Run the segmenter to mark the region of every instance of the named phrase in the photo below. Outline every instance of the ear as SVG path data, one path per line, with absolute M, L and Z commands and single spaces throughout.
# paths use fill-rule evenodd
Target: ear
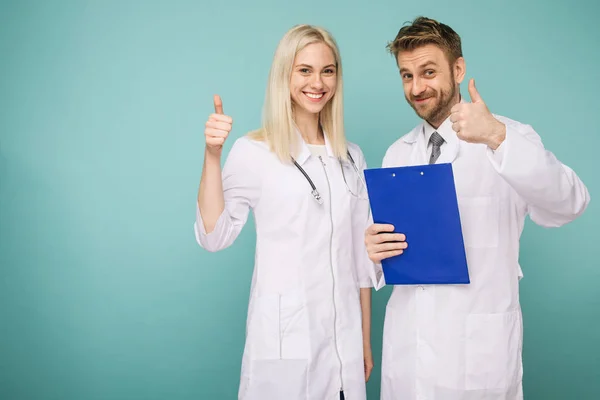
M 453 68 L 453 72 L 455 80 L 457 84 L 461 84 L 466 74 L 466 66 L 465 61 L 463 57 L 459 57 L 454 63 Z

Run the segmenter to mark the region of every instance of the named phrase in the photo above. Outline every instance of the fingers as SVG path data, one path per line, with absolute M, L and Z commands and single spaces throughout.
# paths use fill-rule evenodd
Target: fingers
M 378 264 L 381 260 L 403 254 L 408 245 L 406 242 L 393 242 L 389 243 L 385 243 L 377 245 L 372 245 L 367 247 L 367 250 L 370 260 Z
M 376 235 L 380 233 L 381 232 L 393 232 L 394 230 L 394 226 L 390 224 L 372 224 L 372 225 L 368 227 L 366 233 L 372 235 Z
M 373 237 L 373 243 L 397 242 L 404 242 L 406 241 L 406 237 L 404 234 L 400 233 L 381 233 Z
M 369 245 L 374 243 L 393 242 L 402 242 L 406 240 L 405 234 L 399 233 L 393 233 L 394 229 L 395 229 L 393 225 L 389 224 L 373 224 L 368 227 L 365 233 L 365 244 Z
M 371 362 L 370 364 L 366 363 L 365 364 L 365 382 L 368 382 L 373 368 L 373 364 Z
M 389 224 L 374 224 L 369 227 L 365 233 L 365 243 L 369 257 L 374 262 L 379 263 L 381 260 L 402 254 L 408 246 L 405 235 L 401 233 L 393 233 L 394 226 Z
M 402 243 L 406 243 L 406 235 L 398 233 L 380 233 L 382 234 L 370 235 L 365 236 L 365 244 L 369 250 L 381 244 L 385 244 L 390 243 L 395 244 Z
M 365 353 L 364 362 L 365 382 L 368 382 L 369 379 L 372 371 L 374 367 L 374 364 L 373 359 L 371 354 L 367 355 Z
M 407 242 L 386 242 L 388 243 L 375 244 L 371 245 L 369 249 L 371 253 L 377 253 L 393 251 L 401 250 L 405 250 L 408 246 Z
M 370 254 L 369 257 L 373 263 L 379 263 L 383 260 L 389 258 L 401 255 L 405 251 L 401 250 L 397 250 L 395 251 L 389 251 L 380 253 Z
M 472 103 L 483 102 L 483 101 L 479 93 L 476 88 L 474 79 L 470 79 L 468 86 L 468 89 L 471 100 Z
M 205 136 L 210 137 L 221 137 L 226 138 L 230 132 L 223 130 L 211 128 L 206 128 L 205 131 Z
M 220 154 L 222 147 L 232 128 L 233 119 L 229 116 L 223 114 L 223 106 L 222 101 L 219 95 L 214 95 L 213 100 L 215 113 L 210 115 L 205 125 L 205 140 L 207 148 L 212 154 Z
M 213 120 L 206 121 L 205 131 L 204 132 L 206 144 L 210 148 L 221 148 L 228 136 L 232 128 L 232 124 L 225 122 L 221 122 Z
M 209 115 L 209 121 L 223 122 L 231 124 L 233 123 L 233 121 L 232 117 L 226 115 L 216 114 L 213 114 Z
M 232 125 L 231 123 L 212 120 L 208 120 L 205 125 L 206 128 L 210 128 L 220 130 L 227 131 L 227 132 L 231 131 Z
M 222 101 L 219 95 L 214 95 L 213 99 L 214 101 L 214 105 L 215 113 L 218 114 L 223 114 L 223 106 Z
M 458 122 L 454 122 L 452 125 L 452 129 L 456 132 L 460 132 L 461 126 L 462 125 Z

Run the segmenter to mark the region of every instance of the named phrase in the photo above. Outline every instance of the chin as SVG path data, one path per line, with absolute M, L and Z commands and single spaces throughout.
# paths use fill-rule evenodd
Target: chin
M 420 117 L 424 119 L 429 119 L 435 112 L 437 108 L 437 104 L 434 104 L 423 107 L 413 104 L 413 108 L 419 116 Z
M 324 108 L 326 103 L 321 105 L 309 104 L 304 107 L 307 112 L 314 114 L 319 114 Z

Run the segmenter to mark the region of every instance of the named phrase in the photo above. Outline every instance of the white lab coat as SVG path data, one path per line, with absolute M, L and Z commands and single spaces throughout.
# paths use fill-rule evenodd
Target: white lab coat
M 558 227 L 574 219 L 584 211 L 590 199 L 587 189 L 572 170 L 558 161 L 553 154 L 545 150 L 539 136 L 531 127 L 496 115 L 506 126 L 506 140 L 495 152 L 481 144 L 471 144 L 458 140 L 448 119 L 439 129 L 447 133 L 449 139 L 436 163 L 452 163 L 471 284 L 464 285 L 395 286 L 387 306 L 384 326 L 381 400 L 505 400 L 522 399 L 522 348 L 523 328 L 519 294 L 519 283 L 522 273 L 519 263 L 519 240 L 527 214 L 536 223 L 545 227 Z M 383 167 L 428 164 L 422 124 L 393 144 L 384 156 Z M 375 286 L 381 287 L 381 279 Z M 406 238 L 410 248 L 410 237 Z
M 359 198 L 352 196 L 343 180 L 339 163 L 326 139 L 327 157 L 323 161 L 312 155 L 303 140 L 297 161 L 311 178 L 323 198 L 323 204 L 319 204 L 311 194 L 311 188 L 305 177 L 293 164 L 287 165 L 280 162 L 264 143 L 242 137 L 234 143 L 224 166 L 222 175 L 225 203 L 225 209 L 212 232 L 207 236 L 199 211 L 196 218 L 195 231 L 198 244 L 210 251 L 217 251 L 232 245 L 246 221 L 250 209 L 254 212 L 257 234 L 255 261 L 248 311 L 245 348 L 243 353 L 239 400 L 339 400 L 341 388 L 349 400 L 366 400 L 359 287 L 373 287 L 368 274 L 373 265 L 368 258 L 364 244 L 364 233 L 369 221 L 369 207 L 365 188 Z M 349 162 L 343 162 L 349 187 L 356 193 L 361 187 L 358 175 Z M 349 150 L 361 173 L 365 167 L 365 160 L 358 146 L 349 143 Z

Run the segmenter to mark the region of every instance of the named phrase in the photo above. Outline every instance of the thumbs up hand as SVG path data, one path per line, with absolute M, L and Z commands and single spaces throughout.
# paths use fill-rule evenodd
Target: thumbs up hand
M 205 131 L 206 149 L 211 155 L 220 156 L 223 145 L 229 134 L 232 128 L 232 118 L 223 114 L 223 106 L 222 101 L 219 95 L 214 95 L 214 105 L 215 113 L 211 114 L 205 125 Z
M 475 86 L 475 82 L 471 78 L 468 88 L 471 99 L 471 103 L 460 103 L 455 105 L 451 110 L 450 120 L 453 123 L 452 128 L 456 132 L 459 139 L 472 143 L 483 143 L 495 150 L 504 141 L 506 134 L 506 129 L 505 125 L 496 119 L 489 110 Z

